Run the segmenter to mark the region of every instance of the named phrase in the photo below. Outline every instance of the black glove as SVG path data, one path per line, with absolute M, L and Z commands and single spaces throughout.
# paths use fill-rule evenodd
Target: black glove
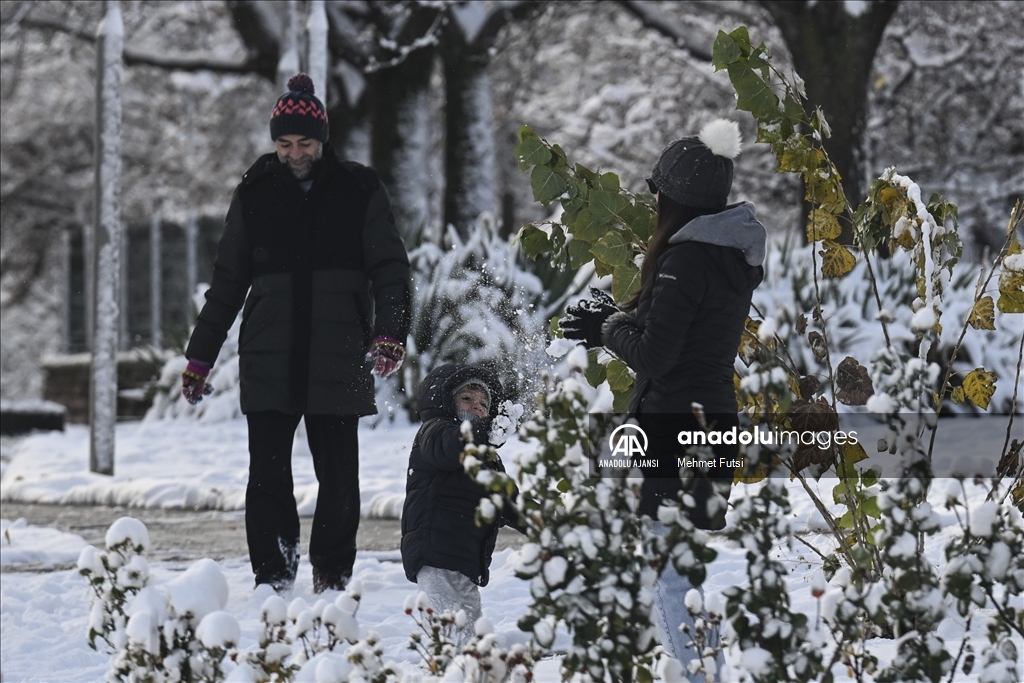
M 587 348 L 603 346 L 602 333 L 602 327 L 607 318 L 620 310 L 614 305 L 614 301 L 605 291 L 590 287 L 591 300 L 583 300 L 574 306 L 569 306 L 566 310 L 566 315 L 560 320 L 559 325 L 565 338 L 578 340 L 582 340 Z
M 493 418 L 489 416 L 478 417 L 471 420 L 473 443 L 479 446 L 490 445 L 490 435 L 492 427 Z

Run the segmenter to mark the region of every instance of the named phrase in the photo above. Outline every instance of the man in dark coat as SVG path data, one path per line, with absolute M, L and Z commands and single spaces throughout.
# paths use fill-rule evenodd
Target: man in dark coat
M 482 615 L 478 587 L 488 584 L 490 564 L 499 528 L 504 523 L 523 531 L 515 506 L 507 501 L 493 523 L 476 525 L 476 508 L 488 492 L 465 472 L 461 456 L 467 443 L 462 424 L 468 420 L 475 444 L 491 444 L 491 427 L 500 402 L 501 385 L 495 373 L 478 365 L 461 366 L 447 364 L 437 367 L 424 378 L 418 393 L 418 412 L 423 423 L 416 436 L 411 450 L 407 475 L 407 492 L 403 510 L 401 552 L 406 576 L 426 592 L 435 610 L 466 611 L 467 621 L 459 636 L 463 641 L 472 635 L 475 622 Z M 485 462 L 485 466 L 503 472 L 505 468 L 499 460 Z
M 328 142 L 327 114 L 308 76 L 300 74 L 288 81 L 289 92 L 278 99 L 269 124 L 277 152 L 264 155 L 248 170 L 234 193 L 217 253 L 212 283 L 185 354 L 190 362 L 183 376 L 183 396 L 194 404 L 210 391 L 205 380 L 240 309 L 239 372 L 241 409 L 248 419 L 250 463 L 246 500 L 246 531 L 255 581 L 285 591 L 293 584 L 298 564 L 300 531 L 291 472 L 292 443 L 299 420 L 304 419 L 319 488 L 309 550 L 315 592 L 343 588 L 352 571 L 359 511 L 357 418 L 376 413 L 372 372 L 386 378 L 401 366 L 410 321 L 409 260 L 393 218 L 387 193 L 373 168 L 339 160 Z

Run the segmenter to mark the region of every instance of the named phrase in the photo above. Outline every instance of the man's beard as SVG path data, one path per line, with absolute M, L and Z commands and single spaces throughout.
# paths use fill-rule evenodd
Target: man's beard
M 308 161 L 302 167 L 298 168 L 294 167 L 290 162 L 288 158 L 284 158 L 278 155 L 279 161 L 289 169 L 297 180 L 307 180 L 312 174 L 317 162 L 322 158 L 323 152 L 323 145 L 321 144 L 315 153 L 303 158 L 303 161 Z

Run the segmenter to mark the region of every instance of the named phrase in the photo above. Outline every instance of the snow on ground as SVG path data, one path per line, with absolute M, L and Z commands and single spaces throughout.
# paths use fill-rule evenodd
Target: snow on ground
M 204 506 L 235 510 L 243 505 L 247 463 L 244 419 L 209 425 L 179 420 L 119 424 L 114 478 L 88 473 L 87 430 L 73 425 L 65 433 L 40 433 L 5 443 L 4 455 L 7 462 L 0 487 L 3 500 L 61 503 L 99 503 L 151 507 Z M 0 596 L 0 670 L 5 681 L 102 681 L 109 657 L 89 649 L 86 640 L 90 594 L 78 571 L 9 571 L 14 564 L 33 564 L 43 568 L 75 560 L 85 541 L 78 536 L 3 519 L 2 562 L 5 568 Z M 417 627 L 401 608 L 416 587 L 405 579 L 398 552 L 359 552 L 353 576 L 364 584 L 363 601 L 357 616 L 363 632 L 370 628 L 381 634 L 387 658 L 409 667 L 417 665 L 414 655 L 406 647 L 408 636 Z M 389 500 L 400 509 L 407 456 L 417 426 L 403 423 L 372 429 L 364 424 L 360 431 L 363 513 L 368 515 L 374 501 Z M 519 551 L 507 550 L 494 554 L 491 584 L 482 590 L 483 608 L 503 646 L 526 640 L 515 624 L 529 603 L 528 584 L 514 576 Z M 227 611 L 239 618 L 243 648 L 254 646 L 265 588 L 255 592 L 246 556 L 219 562 L 230 588 Z M 778 555 L 790 569 L 790 597 L 794 609 L 815 616 L 818 607 L 809 587 L 819 560 L 799 542 L 790 549 L 779 549 Z M 727 548 L 717 537 L 713 542 L 720 555 L 709 569 L 705 590 L 712 593 L 746 581 L 745 551 Z M 989 454 L 1001 446 L 1005 433 L 983 421 L 957 420 L 954 439 L 964 453 Z M 315 481 L 307 446 L 301 433 L 296 437 L 294 465 L 297 497 L 304 514 L 311 515 L 315 502 Z M 944 545 L 958 530 L 954 517 L 941 506 L 948 484 L 935 482 L 932 501 L 947 529 L 930 543 L 926 554 L 938 566 Z M 814 527 L 817 514 L 797 483 L 789 484 L 797 529 Z M 152 565 L 151 584 L 162 584 L 181 574 L 188 563 L 160 562 Z M 313 603 L 309 562 L 304 556 L 293 595 Z M 539 681 L 558 681 L 558 659 L 544 660 L 537 671 Z M 937 630 L 953 648 L 962 629 L 949 618 Z M 501 450 L 508 467 L 514 471 L 514 457 L 529 446 L 513 440 Z M 874 649 L 884 663 L 895 652 L 889 641 L 877 643 Z M 983 640 L 982 619 L 974 619 L 970 634 L 977 648 Z M 827 500 L 832 483 L 824 479 L 816 484 Z M 804 537 L 823 550 L 827 543 L 816 535 Z M 554 644 L 564 649 L 568 638 L 563 632 Z M 977 501 L 984 491 L 974 487 L 969 496 Z M 974 681 L 976 676 L 956 680 Z

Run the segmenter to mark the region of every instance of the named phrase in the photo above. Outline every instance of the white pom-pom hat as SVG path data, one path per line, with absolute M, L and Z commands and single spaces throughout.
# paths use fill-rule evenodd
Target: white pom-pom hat
M 696 137 L 689 137 L 673 142 L 663 152 L 652 173 L 651 182 L 656 189 L 671 199 L 686 206 L 718 209 L 725 208 L 733 179 L 733 159 L 741 152 L 742 140 L 737 123 L 726 119 L 717 119 L 705 125 Z

